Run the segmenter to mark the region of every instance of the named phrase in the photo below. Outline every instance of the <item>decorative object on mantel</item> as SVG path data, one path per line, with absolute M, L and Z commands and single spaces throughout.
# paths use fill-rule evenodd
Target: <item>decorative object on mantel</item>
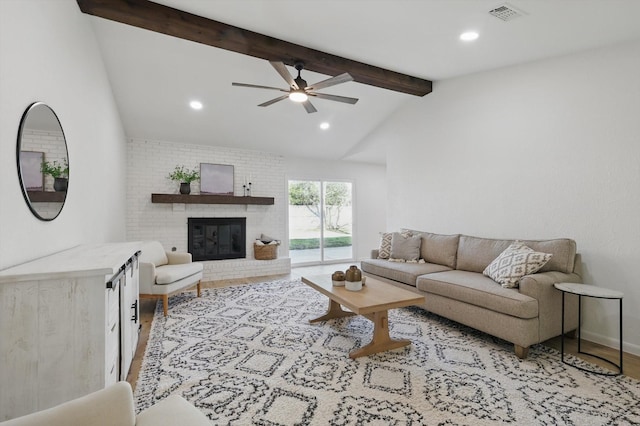
M 24 185 L 28 191 L 44 191 L 44 175 L 42 171 L 42 165 L 44 161 L 44 152 L 28 151 L 22 150 L 20 154 L 20 164 Z
M 201 194 L 230 195 L 234 195 L 234 166 L 230 165 L 203 163 L 200 163 L 200 175 L 201 179 L 200 190 Z
M 55 191 L 66 192 L 68 187 L 68 182 L 69 166 L 67 160 L 65 159 L 63 164 L 55 160 L 51 163 L 45 160 L 42 161 L 41 167 L 41 171 L 43 174 L 52 176 L 54 179 L 54 183 L 53 187 Z
M 264 234 L 261 234 L 261 237 L 257 239 L 254 243 L 254 255 L 255 259 L 260 260 L 272 260 L 277 259 L 278 247 L 281 242 L 268 236 Z
M 200 172 L 196 169 L 187 169 L 184 165 L 180 165 L 175 167 L 174 171 L 170 173 L 167 177 L 169 179 L 180 183 L 180 194 L 190 194 L 191 190 L 190 186 L 191 182 L 195 181 L 200 179 Z
M 249 178 L 245 177 L 243 187 L 243 194 L 245 197 L 249 197 L 251 196 L 252 176 L 253 175 L 249 174 Z

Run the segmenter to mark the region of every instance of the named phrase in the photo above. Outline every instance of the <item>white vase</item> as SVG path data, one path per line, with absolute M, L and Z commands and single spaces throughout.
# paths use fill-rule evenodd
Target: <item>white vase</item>
M 354 291 L 360 291 L 362 288 L 362 281 L 345 281 L 345 287 L 347 290 Z

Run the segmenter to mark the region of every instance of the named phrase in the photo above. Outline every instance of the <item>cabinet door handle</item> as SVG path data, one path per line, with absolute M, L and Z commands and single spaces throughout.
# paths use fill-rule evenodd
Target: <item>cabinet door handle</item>
M 138 300 L 137 300 L 132 304 L 131 309 L 135 310 L 134 311 L 131 320 L 133 322 L 137 322 L 138 320 Z

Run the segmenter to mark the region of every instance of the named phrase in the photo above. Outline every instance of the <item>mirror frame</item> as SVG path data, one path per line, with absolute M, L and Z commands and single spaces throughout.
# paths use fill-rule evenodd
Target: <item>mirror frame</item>
M 25 126 L 29 113 L 37 107 L 44 106 L 50 111 L 57 122 L 63 139 L 67 164 L 69 163 L 68 147 L 65 134 L 59 119 L 56 113 L 50 106 L 43 102 L 37 101 L 39 102 L 34 102 L 28 106 L 22 115 L 18 131 L 16 150 L 16 161 L 19 181 L 23 196 L 27 205 L 34 216 L 41 221 L 51 221 L 58 217 L 62 211 L 66 203 L 67 191 L 66 191 L 60 207 L 57 213 L 52 217 L 43 217 L 35 208 L 25 185 L 23 175 L 21 163 L 22 141 L 23 131 L 25 130 Z

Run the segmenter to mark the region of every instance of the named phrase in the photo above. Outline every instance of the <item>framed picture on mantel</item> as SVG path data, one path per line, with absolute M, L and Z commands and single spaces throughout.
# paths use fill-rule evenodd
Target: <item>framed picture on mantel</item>
M 20 151 L 20 163 L 22 179 L 27 191 L 44 191 L 44 176 L 41 167 L 44 160 L 44 152 L 24 151 Z
M 234 195 L 234 165 L 228 165 L 204 163 L 200 163 L 200 192 L 203 194 L 228 195 Z

